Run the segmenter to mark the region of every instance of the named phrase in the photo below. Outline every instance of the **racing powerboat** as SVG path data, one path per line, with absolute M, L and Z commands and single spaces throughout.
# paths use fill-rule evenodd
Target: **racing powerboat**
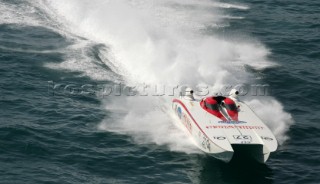
M 218 159 L 229 162 L 235 157 L 247 158 L 252 159 L 260 163 L 265 163 L 269 157 L 270 153 L 276 151 L 278 144 L 276 138 L 270 130 L 254 112 L 250 107 L 243 102 L 239 100 L 238 96 L 239 92 L 235 89 L 231 90 L 229 96 L 209 96 L 196 101 L 193 96 L 193 90 L 187 87 L 185 95 L 180 95 L 180 98 L 173 99 L 172 107 L 175 113 L 184 126 L 186 130 L 192 138 L 197 146 L 203 151 Z

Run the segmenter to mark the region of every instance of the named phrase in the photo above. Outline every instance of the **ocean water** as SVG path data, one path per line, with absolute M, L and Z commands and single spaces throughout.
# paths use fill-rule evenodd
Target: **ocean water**
M 320 117 L 320 98 L 316 95 L 320 88 L 319 76 L 320 46 L 320 2 L 315 0 L 300 1 L 296 0 L 277 1 L 271 0 L 188 0 L 184 1 L 170 0 L 0 0 L 0 183 L 258 183 L 320 183 L 320 177 Z M 147 96 L 138 91 L 135 95 L 127 95 L 142 85 L 158 86 L 209 85 L 214 92 L 220 91 L 227 86 L 242 87 L 243 99 L 250 105 L 277 137 L 279 148 L 270 157 L 266 164 L 246 163 L 240 161 L 226 164 L 199 151 L 171 117 L 170 102 L 172 96 L 166 95 L 160 97 L 152 94 L 152 89 Z M 267 85 L 268 94 L 255 95 L 243 89 L 256 85 Z

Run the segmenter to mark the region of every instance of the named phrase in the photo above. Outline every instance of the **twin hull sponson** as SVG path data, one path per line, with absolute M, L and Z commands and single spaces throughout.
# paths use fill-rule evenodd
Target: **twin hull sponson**
M 205 152 L 217 158 L 226 162 L 230 161 L 234 155 L 249 157 L 261 163 L 266 162 L 271 152 L 275 151 L 277 148 L 277 141 L 275 137 L 269 129 L 245 103 L 225 97 L 209 97 L 205 98 L 200 101 L 192 100 L 187 100 L 182 97 L 178 99 L 174 99 L 172 105 L 173 109 L 178 117 L 192 137 L 199 148 Z M 229 102 L 232 106 L 227 106 Z

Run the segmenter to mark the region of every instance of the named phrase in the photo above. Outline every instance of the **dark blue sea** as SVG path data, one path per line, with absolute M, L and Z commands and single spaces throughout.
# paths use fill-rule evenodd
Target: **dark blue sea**
M 320 88 L 320 1 L 314 0 L 175 0 L 0 0 L 0 183 L 73 183 L 165 183 L 278 184 L 320 184 Z M 159 94 L 159 89 L 185 85 L 194 87 L 207 85 L 212 93 L 225 92 L 233 86 L 241 91 L 241 98 L 250 105 L 275 135 L 279 143 L 278 150 L 271 154 L 266 164 L 250 163 L 239 161 L 227 164 L 201 152 L 190 140 L 185 132 L 180 129 L 171 115 L 170 103 L 173 97 L 169 90 Z M 252 88 L 257 86 L 264 87 L 257 95 Z

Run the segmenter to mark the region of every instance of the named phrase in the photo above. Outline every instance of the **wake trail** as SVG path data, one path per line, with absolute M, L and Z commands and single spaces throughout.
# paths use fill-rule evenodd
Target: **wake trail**
M 228 20 L 234 16 L 228 14 L 225 10 L 230 8 L 250 11 L 250 7 L 240 4 L 222 3 L 214 1 L 204 0 L 199 1 L 193 0 L 184 1 L 172 0 L 155 0 L 151 1 L 141 0 L 132 1 L 128 0 L 111 1 L 91 0 L 80 1 L 76 0 L 43 0 L 43 5 L 53 17 L 72 33 L 86 38 L 97 43 L 102 43 L 108 48 L 108 52 L 103 52 L 104 60 L 111 65 L 115 66 L 117 74 L 123 76 L 125 84 L 130 87 L 138 84 L 165 85 L 189 85 L 194 87 L 200 84 L 212 86 L 216 89 L 222 88 L 225 84 L 254 83 L 255 80 L 250 73 L 246 71 L 245 66 L 249 66 L 259 71 L 276 65 L 267 58 L 271 51 L 254 38 L 250 39 L 237 37 L 231 38 L 220 37 L 214 30 L 209 34 L 203 32 L 209 27 L 215 27 L 220 30 L 223 25 L 227 30 Z M 110 96 L 106 99 L 102 100 L 107 111 L 113 114 L 114 118 L 106 118 L 98 127 L 102 129 L 122 133 L 132 136 L 136 142 L 142 144 L 153 143 L 161 145 L 167 145 L 171 150 L 188 152 L 194 152 L 194 147 L 185 134 L 172 126 L 173 119 L 166 113 L 156 107 L 162 102 L 169 112 L 172 97 L 166 96 L 160 101 L 151 96 L 120 97 Z M 288 138 L 285 133 L 292 123 L 291 115 L 285 112 L 282 105 L 272 97 L 255 98 L 257 99 L 247 101 L 275 134 L 281 144 Z M 55 66 L 54 69 L 61 67 L 65 69 L 81 71 L 86 75 L 96 80 L 107 72 L 111 71 L 100 70 L 95 67 L 78 67 L 85 63 L 89 65 L 93 63 L 90 57 L 78 57 L 71 55 L 64 65 Z M 117 78 L 108 75 L 108 79 L 117 82 Z M 70 62 L 74 56 L 78 62 Z M 237 21 L 242 21 L 242 17 Z

